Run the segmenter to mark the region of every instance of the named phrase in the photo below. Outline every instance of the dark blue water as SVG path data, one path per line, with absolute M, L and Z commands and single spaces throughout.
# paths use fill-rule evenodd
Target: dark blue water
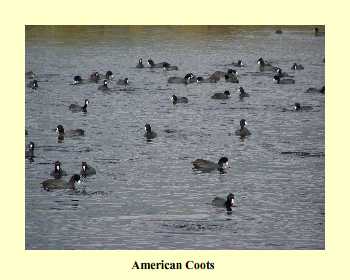
M 36 145 L 34 163 L 26 160 L 25 171 L 26 186 L 25 201 L 26 216 L 25 229 L 27 249 L 323 249 L 325 221 L 324 178 L 324 94 L 304 92 L 308 87 L 323 87 L 325 46 L 324 37 L 314 37 L 313 27 L 286 27 L 280 36 L 270 27 L 26 27 L 26 70 L 37 73 L 40 88 L 36 91 L 26 88 L 26 143 L 33 141 Z M 84 179 L 78 189 L 87 191 L 78 193 L 66 190 L 48 192 L 41 189 L 41 181 L 48 179 L 55 160 L 60 160 L 69 176 L 80 171 L 81 162 L 86 161 L 97 169 L 97 175 Z M 166 83 L 169 76 L 183 76 L 189 72 L 205 77 L 217 70 L 226 71 L 229 66 L 223 66 L 241 58 L 247 66 L 238 70 L 240 84 L 227 83 L 178 85 Z M 96 89 L 98 85 L 91 83 L 75 86 L 70 85 L 75 74 L 86 78 L 94 71 L 104 72 L 112 70 L 116 79 L 128 77 L 130 82 L 126 88 L 111 82 L 112 92 L 104 93 Z M 290 85 L 275 85 L 272 80 L 272 73 L 257 74 L 256 60 L 260 57 L 269 60 L 294 77 L 297 83 Z M 228 157 L 231 167 L 226 174 L 193 172 L 191 161 L 200 158 L 216 161 L 222 156 Z M 139 57 L 146 61 L 150 57 L 156 62 L 166 61 L 179 67 L 178 71 L 167 72 L 160 69 L 135 69 Z M 223 208 L 213 207 L 210 203 L 215 196 L 225 197 L 230 192 L 235 193 L 237 205 L 230 214 Z M 67 129 L 83 128 L 86 136 L 77 138 L 67 138 L 59 144 L 54 129 L 61 123 Z M 246 119 L 252 135 L 243 140 L 234 134 L 242 118 Z M 87 113 L 71 113 L 67 107 L 72 103 L 83 104 L 85 97 L 90 101 Z M 148 143 L 143 136 L 146 121 L 159 136 Z M 229 100 L 212 100 L 211 94 L 225 90 L 232 92 Z M 173 105 L 170 100 L 172 94 L 188 97 L 190 103 Z M 309 111 L 295 112 L 291 110 L 295 101 L 313 108 Z M 238 96 L 239 85 L 243 87 L 251 96 L 241 101 Z M 290 69 L 294 62 L 303 64 L 305 70 L 295 71 Z

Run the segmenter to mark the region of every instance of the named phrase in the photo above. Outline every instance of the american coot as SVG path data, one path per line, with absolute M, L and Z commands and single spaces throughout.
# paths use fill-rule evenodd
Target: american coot
M 244 88 L 243 87 L 239 87 L 239 98 L 242 99 L 245 97 L 249 97 L 249 94 L 245 92 Z
M 87 105 L 89 104 L 89 100 L 87 99 L 85 99 L 84 104 L 84 106 L 81 106 L 77 104 L 72 104 L 69 106 L 69 110 L 71 110 L 73 112 L 85 112 L 86 114 L 87 110 Z
M 56 131 L 58 135 L 59 140 L 63 140 L 65 136 L 66 137 L 71 137 L 82 136 L 86 133 L 85 132 L 83 129 L 76 129 L 65 131 L 63 126 L 62 125 L 58 125 L 56 129 Z
M 165 67 L 164 65 L 163 70 L 170 71 L 178 70 L 178 67 L 176 66 L 169 65 L 165 64 Z
M 296 111 L 309 111 L 313 109 L 312 106 L 301 106 L 301 104 L 299 103 L 295 103 L 293 108 L 295 112 Z
M 232 207 L 236 207 L 235 203 L 235 199 L 234 194 L 230 193 L 231 194 L 228 194 L 226 199 L 219 197 L 215 197 L 212 202 L 212 205 L 219 207 L 225 207 L 227 211 L 232 211 Z
M 238 72 L 236 70 L 232 69 L 228 69 L 226 74 L 229 75 L 233 76 L 237 78 L 238 76 Z
M 274 32 L 277 34 L 282 34 L 283 33 L 281 29 L 279 29 Z
M 82 162 L 82 164 L 80 174 L 84 177 L 91 176 L 95 174 L 96 174 L 96 170 L 91 166 L 86 163 L 87 162 Z
M 148 59 L 148 63 L 151 69 L 152 68 L 161 68 L 165 67 L 170 66 L 170 64 L 166 62 L 157 63 L 153 63 L 155 62 L 151 59 Z
M 144 68 L 144 67 L 143 63 L 142 58 L 140 58 L 137 65 L 136 64 L 136 68 Z
M 240 129 L 236 130 L 235 133 L 237 135 L 243 137 L 250 135 L 251 135 L 250 131 L 244 126 L 248 124 L 247 123 L 245 119 L 241 119 L 240 124 Z
M 68 182 L 65 181 L 61 179 L 48 179 L 44 181 L 41 183 L 44 190 L 51 191 L 51 190 L 64 189 L 68 189 L 75 190 L 76 188 L 75 183 L 80 184 L 80 176 L 77 174 L 76 174 L 72 176 Z
M 125 79 L 120 79 L 117 81 L 117 85 L 122 85 L 127 86 L 129 83 L 128 78 L 123 78 Z
M 157 136 L 156 132 L 152 131 L 150 124 L 146 124 L 145 127 L 145 132 L 144 137 L 146 137 L 148 139 L 152 139 L 156 137 Z
M 74 75 L 73 81 L 73 85 L 76 85 L 84 83 L 83 82 L 83 80 L 81 76 L 80 75 L 76 75 L 75 77 Z
M 192 162 L 193 166 L 193 170 L 194 169 L 204 172 L 210 172 L 216 170 L 221 171 L 219 172 L 224 173 L 224 170 L 230 167 L 228 163 L 228 159 L 227 157 L 223 157 L 219 159 L 218 163 L 213 162 L 208 160 L 200 159 L 196 159 L 196 160 Z
M 210 97 L 213 99 L 228 99 L 230 97 L 230 93 L 227 89 L 226 91 L 222 92 L 215 93 L 215 94 Z
M 93 72 L 90 76 L 89 80 L 92 82 L 99 83 L 97 82 L 101 79 L 101 75 L 97 72 Z
M 173 103 L 173 104 L 182 103 L 188 103 L 188 98 L 186 97 L 179 97 L 181 96 L 172 95 L 171 99 Z
M 112 71 L 110 70 L 108 70 L 105 75 L 105 79 L 109 80 L 113 80 L 114 76 Z
M 28 150 L 25 151 L 25 158 L 29 159 L 33 159 L 35 157 L 34 154 L 34 150 L 35 146 L 34 142 L 30 142 L 28 146 Z
M 261 72 L 266 71 L 277 71 L 275 70 L 279 67 L 274 66 L 267 62 L 266 63 L 262 57 L 261 57 L 257 60 L 258 66 L 259 64 L 259 69 Z
M 300 64 L 294 63 L 291 68 L 291 70 L 302 70 L 305 68 Z
M 60 161 L 56 161 L 54 164 L 54 169 L 50 174 L 50 176 L 54 177 L 55 179 L 59 179 L 63 176 L 65 176 L 68 174 L 61 168 L 61 164 Z
M 38 81 L 36 80 L 32 80 L 34 81 L 30 81 L 28 84 L 28 87 L 32 89 L 37 89 L 38 87 Z
M 106 79 L 104 80 L 102 85 L 98 86 L 98 90 L 105 91 L 109 91 L 110 89 L 108 86 L 108 82 Z
M 242 61 L 243 60 L 239 60 L 236 62 L 232 62 L 232 65 L 236 67 L 244 67 L 245 66 Z
M 317 88 L 312 87 L 307 89 L 306 92 L 307 93 L 320 93 L 324 94 L 325 92 L 325 86 L 323 86 L 323 87 L 319 89 Z
M 276 75 L 273 77 L 273 81 L 278 84 L 294 84 L 295 82 L 295 80 L 290 78 L 281 79 L 278 75 Z
M 183 78 L 179 77 L 169 77 L 168 82 L 169 83 L 186 84 L 188 84 L 194 82 L 196 78 L 195 77 L 193 74 L 194 73 L 190 73 L 186 74 Z
M 196 76 L 192 73 L 187 73 L 184 77 L 184 78 L 186 81 L 186 83 L 195 83 L 196 81 Z
M 226 72 L 220 71 L 216 71 L 211 75 L 210 75 L 209 79 L 212 80 L 218 81 L 222 78 L 225 78 L 225 80 L 234 82 L 238 82 L 238 78 L 237 75 L 238 75 L 237 71 L 232 69 L 228 69 Z
M 286 77 L 294 77 L 292 76 L 291 76 L 287 73 L 282 71 L 282 69 L 278 67 L 276 70 L 276 76 L 281 77 L 279 78 Z
M 239 83 L 239 81 L 237 77 L 237 76 L 230 74 L 226 74 L 225 77 L 225 81 L 228 82 L 235 83 Z
M 196 79 L 196 83 L 200 84 L 201 83 L 217 83 L 218 80 L 214 78 L 208 77 L 210 78 L 197 77 Z

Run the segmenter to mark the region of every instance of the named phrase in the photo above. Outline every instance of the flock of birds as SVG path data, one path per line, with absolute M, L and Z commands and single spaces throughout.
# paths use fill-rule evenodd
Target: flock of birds
M 81 167 L 80 174 L 74 174 L 68 182 L 62 179 L 63 176 L 67 176 L 67 172 L 63 170 L 59 161 L 55 161 L 53 170 L 50 174 L 51 178 L 42 182 L 42 188 L 47 191 L 59 189 L 67 189 L 79 192 L 75 185 L 80 183 L 81 177 L 91 176 L 96 174 L 96 170 L 86 162 L 82 162 Z M 222 71 L 216 71 L 208 77 L 195 76 L 193 73 L 187 73 L 184 77 L 170 76 L 167 82 L 187 85 L 193 83 L 217 83 L 223 78 L 226 82 L 235 83 L 239 83 L 238 74 L 236 70 L 230 68 L 226 72 Z M 104 75 L 98 72 L 93 72 L 87 79 L 83 79 L 80 75 L 74 75 L 72 85 L 78 85 L 86 83 L 103 83 L 96 88 L 103 92 L 112 90 L 109 85 L 114 81 L 114 76 L 112 71 L 108 70 Z M 261 56 L 257 61 L 259 72 L 271 72 L 275 83 L 280 84 L 294 84 L 295 80 L 288 73 L 283 72 L 281 68 L 266 61 Z M 217 171 L 221 173 L 225 173 L 227 168 L 230 168 L 228 158 L 222 156 L 217 163 L 204 159 L 197 159 L 192 161 L 193 169 L 203 172 L 208 172 Z M 148 67 L 143 64 L 143 61 L 141 57 L 135 67 L 139 69 L 146 68 L 161 68 L 165 71 L 177 71 L 178 67 L 166 62 L 155 63 L 152 59 L 148 59 Z M 85 133 L 83 129 L 77 129 L 65 130 L 63 126 L 59 124 L 56 128 L 58 142 L 62 142 L 65 137 L 75 137 L 84 136 Z M 225 207 L 227 211 L 232 211 L 232 207 L 236 206 L 234 200 L 234 194 L 229 193 L 226 198 L 215 197 L 212 202 L 213 206 Z M 235 131 L 235 135 L 239 136 L 243 138 L 252 134 L 246 127 L 247 123 L 245 119 L 240 120 L 240 128 Z M 32 71 L 25 73 L 29 82 L 27 86 L 34 90 L 39 89 L 39 83 L 34 73 Z M 80 112 L 87 113 L 87 108 L 90 100 L 85 99 L 84 105 L 72 104 L 67 108 L 73 113 Z M 144 128 L 145 130 L 144 137 L 149 141 L 157 137 L 157 133 L 152 130 L 151 125 L 147 123 Z M 34 154 L 35 144 L 30 142 L 24 156 L 29 160 L 33 162 Z M 172 95 L 170 99 L 174 105 L 180 103 L 188 103 L 189 101 L 187 97 Z M 217 92 L 210 97 L 213 99 L 226 99 L 230 98 L 230 92 L 227 90 L 223 92 Z M 305 92 L 325 94 L 325 87 L 318 88 L 310 87 Z M 293 110 L 298 111 L 307 110 L 311 110 L 312 106 L 303 106 L 299 103 L 295 103 Z M 118 85 L 127 87 L 129 84 L 129 78 L 118 79 L 115 83 Z M 250 97 L 243 87 L 239 87 L 239 98 Z M 241 59 L 236 62 L 232 62 L 230 66 L 241 68 L 245 66 Z M 303 65 L 295 63 L 289 68 L 292 70 L 304 70 Z M 323 36 L 324 34 L 315 27 L 315 36 Z M 281 34 L 282 30 L 277 30 L 276 33 Z M 26 129 L 24 134 L 29 135 Z

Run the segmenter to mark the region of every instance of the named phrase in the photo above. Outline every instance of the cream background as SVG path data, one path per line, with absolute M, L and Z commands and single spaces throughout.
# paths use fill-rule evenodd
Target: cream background
M 1 179 L 1 263 L 0 275 L 2 279 L 141 279 L 165 279 L 193 278 L 208 279 L 219 278 L 240 279 L 350 279 L 348 250 L 349 246 L 349 183 L 345 175 L 349 170 L 349 135 L 348 131 L 349 103 L 349 90 L 343 87 L 348 78 L 349 52 L 349 9 L 345 1 L 254 1 L 219 1 L 213 2 L 181 0 L 173 1 L 83 1 L 79 0 L 54 2 L 33 0 L 24 3 L 12 1 L 1 4 L 1 94 L 1 148 L 2 156 L 0 161 Z M 54 24 L 134 24 L 219 24 L 236 25 L 241 24 L 308 25 L 326 25 L 326 141 L 326 250 L 316 251 L 157 251 L 26 251 L 24 240 L 24 144 L 24 88 L 25 84 L 24 71 L 24 37 L 25 25 L 33 24 L 49 25 Z M 131 270 L 134 261 L 158 261 L 162 259 L 174 262 L 192 260 L 215 262 L 215 270 L 205 271 L 141 271 Z

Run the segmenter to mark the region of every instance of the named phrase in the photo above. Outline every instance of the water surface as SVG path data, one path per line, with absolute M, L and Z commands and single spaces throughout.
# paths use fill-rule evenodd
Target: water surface
M 314 37 L 313 27 L 284 27 L 281 35 L 275 33 L 274 27 L 115 27 L 111 26 L 85 27 L 72 26 L 64 27 L 26 26 L 26 70 L 38 73 L 39 89 L 35 91 L 25 88 L 27 143 L 32 140 L 36 145 L 34 162 L 25 161 L 26 249 L 324 249 L 324 94 L 304 93 L 308 87 L 322 87 L 324 83 L 324 37 Z M 47 192 L 41 189 L 41 181 L 48 179 L 55 160 L 59 160 L 69 175 L 80 172 L 81 161 L 86 161 L 97 169 L 97 174 L 84 180 L 79 190 L 85 189 L 86 193 L 80 194 L 64 191 Z M 238 69 L 240 84 L 227 83 L 178 85 L 166 83 L 169 76 L 183 76 L 189 72 L 205 77 L 217 70 L 227 71 L 228 63 L 241 59 L 248 66 Z M 99 92 L 96 84 L 70 85 L 75 74 L 86 78 L 94 71 L 105 73 L 108 69 L 113 71 L 115 79 L 129 77 L 130 84 L 127 88 L 111 83 L 112 91 L 108 93 Z M 260 56 L 278 65 L 285 71 L 294 76 L 296 83 L 292 85 L 277 85 L 272 83 L 272 73 L 258 73 L 256 61 Z M 191 162 L 199 157 L 216 161 L 222 156 L 228 156 L 232 168 L 225 174 L 193 172 Z M 155 62 L 166 61 L 179 67 L 178 71 L 167 72 L 160 69 L 136 69 L 135 65 L 141 56 L 145 63 L 150 56 Z M 230 191 L 236 195 L 237 206 L 230 214 L 223 208 L 215 208 L 210 203 L 215 196 L 225 197 Z M 82 128 L 87 134 L 83 137 L 66 139 L 59 144 L 54 130 L 59 123 L 67 129 Z M 252 135 L 243 140 L 233 134 L 242 118 L 246 119 Z M 82 104 L 85 98 L 89 99 L 88 113 L 71 113 L 67 107 L 72 103 Z M 159 136 L 148 143 L 143 136 L 145 123 L 150 123 Z M 169 98 L 174 94 L 188 97 L 190 103 L 173 106 Z M 232 96 L 227 100 L 212 100 L 211 94 L 229 89 Z M 311 111 L 291 112 L 294 102 L 314 107 Z M 238 86 L 242 86 L 251 96 L 241 101 L 238 97 Z M 304 64 L 305 70 L 300 71 L 289 70 L 294 62 Z M 101 193 L 88 195 L 96 190 Z

